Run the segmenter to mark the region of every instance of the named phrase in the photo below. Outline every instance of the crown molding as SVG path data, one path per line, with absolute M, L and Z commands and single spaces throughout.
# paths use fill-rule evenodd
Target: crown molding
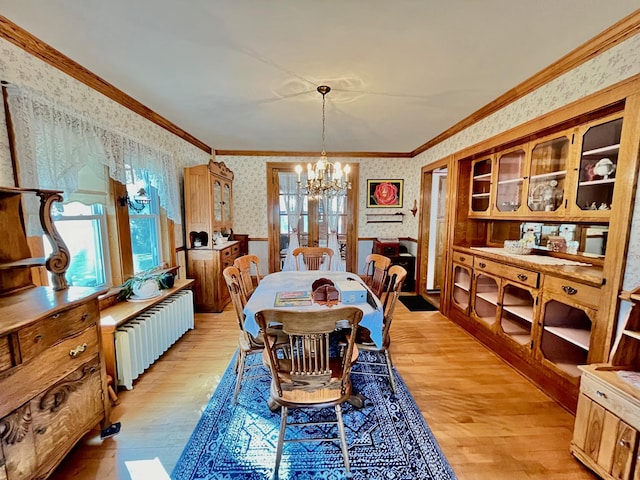
M 15 24 L 5 17 L 0 15 L 0 38 L 4 39 L 86 85 L 170 132 L 211 155 L 212 148 L 133 98 L 76 62 Z

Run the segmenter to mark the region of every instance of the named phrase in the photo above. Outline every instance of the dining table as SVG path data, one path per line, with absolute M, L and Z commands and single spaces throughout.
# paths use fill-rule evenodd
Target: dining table
M 383 341 L 382 335 L 383 325 L 383 307 L 380 301 L 369 289 L 359 275 L 350 272 L 328 271 L 282 271 L 269 274 L 261 279 L 245 306 L 244 311 L 246 317 L 245 322 L 245 330 L 253 336 L 257 336 L 260 330 L 255 318 L 257 312 L 267 309 L 283 309 L 301 311 L 301 312 L 346 306 L 353 306 L 358 308 L 364 313 L 359 326 L 364 327 L 370 331 L 370 336 L 375 345 L 381 348 Z M 311 292 L 313 283 L 320 278 L 330 279 L 333 283 L 345 281 L 354 281 L 363 285 L 367 293 L 365 301 L 356 303 L 343 304 L 340 299 L 336 305 L 331 306 L 311 301 L 309 305 L 288 305 L 278 306 L 276 300 L 279 292 Z

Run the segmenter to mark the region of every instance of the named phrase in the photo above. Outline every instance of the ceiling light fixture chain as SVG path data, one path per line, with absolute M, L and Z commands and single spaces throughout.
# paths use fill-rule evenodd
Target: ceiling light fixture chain
M 339 162 L 333 162 L 327 159 L 325 142 L 326 106 L 326 96 L 331 90 L 330 86 L 322 85 L 317 87 L 317 91 L 322 95 L 322 151 L 319 159 L 313 166 L 310 162 L 307 166 L 307 175 L 305 184 L 303 187 L 301 175 L 304 168 L 300 165 L 296 165 L 295 170 L 298 176 L 298 190 L 310 198 L 319 200 L 331 196 L 346 195 L 346 191 L 351 188 L 351 183 L 348 179 L 348 175 L 350 171 L 349 165 L 341 166 Z

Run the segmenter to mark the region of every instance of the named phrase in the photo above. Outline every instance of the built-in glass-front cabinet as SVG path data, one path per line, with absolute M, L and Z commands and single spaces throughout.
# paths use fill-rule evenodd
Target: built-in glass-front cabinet
M 586 212 L 591 216 L 608 218 L 612 207 L 613 191 L 615 183 L 622 126 L 622 118 L 618 115 L 595 122 L 590 123 L 580 128 L 578 136 L 580 140 L 579 150 L 580 154 L 579 164 L 577 168 L 578 178 L 576 187 L 575 200 L 572 204 L 573 208 L 576 212 Z
M 470 202 L 471 200 L 469 216 L 485 216 L 490 212 L 491 198 L 493 157 L 488 157 L 473 161 L 471 169 L 472 172 Z
M 577 219 L 583 218 L 595 221 L 608 218 L 611 210 L 622 127 L 622 118 L 619 113 L 602 119 L 564 130 L 497 153 L 493 156 L 474 161 L 472 168 L 469 216 L 477 218 L 562 218 L 568 215 Z

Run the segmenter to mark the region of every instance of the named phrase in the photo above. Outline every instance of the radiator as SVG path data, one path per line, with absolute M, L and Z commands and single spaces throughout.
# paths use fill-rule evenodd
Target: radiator
M 117 385 L 125 387 L 129 390 L 133 389 L 133 382 L 141 374 L 185 333 L 190 329 L 194 329 L 194 307 L 193 294 L 191 290 L 181 290 L 116 329 L 115 338 Z

